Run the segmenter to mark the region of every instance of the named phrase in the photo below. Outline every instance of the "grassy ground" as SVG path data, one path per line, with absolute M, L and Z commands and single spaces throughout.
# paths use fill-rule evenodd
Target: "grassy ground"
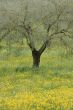
M 0 110 L 73 110 L 73 56 L 67 55 L 63 52 L 63 49 L 53 48 L 49 50 L 45 51 L 46 52 L 42 55 L 40 68 L 38 69 L 33 69 L 31 68 L 32 62 L 31 53 L 29 49 L 25 48 L 26 49 L 22 51 L 16 50 L 18 51 L 14 50 L 14 54 L 12 49 L 11 51 L 11 55 L 7 55 L 6 52 L 6 50 L 2 50 L 0 56 L 1 60 L 0 58 Z

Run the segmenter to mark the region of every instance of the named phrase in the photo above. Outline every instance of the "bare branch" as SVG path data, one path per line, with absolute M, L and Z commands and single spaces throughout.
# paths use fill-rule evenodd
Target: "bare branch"
M 57 5 L 55 1 L 51 1 L 54 5 L 56 10 L 56 14 L 57 16 L 56 20 L 49 24 L 47 30 L 48 34 L 49 32 L 53 25 L 54 26 L 56 23 L 57 25 L 57 29 L 58 27 L 58 23 L 60 18 L 64 11 L 65 7 L 62 7 L 59 12 L 58 8 L 57 10 Z M 58 10 L 58 15 L 57 13 Z
M 39 50 L 40 55 L 43 53 L 47 46 L 48 44 L 50 47 L 50 41 L 48 40 L 47 39 Z

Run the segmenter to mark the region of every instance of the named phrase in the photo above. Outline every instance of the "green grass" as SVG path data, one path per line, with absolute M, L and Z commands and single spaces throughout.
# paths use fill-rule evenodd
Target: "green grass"
M 0 50 L 1 51 L 0 58 L 1 58 L 0 63 L 0 110 L 73 110 L 73 56 L 71 55 L 66 55 L 68 54 L 64 53 L 64 49 L 62 48 L 55 47 L 45 51 L 41 58 L 41 62 L 40 67 L 39 69 L 33 69 L 32 66 L 32 61 L 31 52 L 27 47 L 24 49 L 18 49 L 12 48 L 9 55 L 9 52 L 8 55 L 6 49 L 4 49 Z

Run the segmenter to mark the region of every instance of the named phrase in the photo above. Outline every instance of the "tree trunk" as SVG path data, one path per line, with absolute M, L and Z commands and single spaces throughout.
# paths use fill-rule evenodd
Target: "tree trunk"
M 40 62 L 40 58 L 42 54 L 46 48 L 47 45 L 49 41 L 47 39 L 42 46 L 38 51 L 34 48 L 32 50 L 33 63 L 33 67 L 39 67 Z M 31 47 L 31 46 L 30 45 L 30 47 Z
M 40 61 L 40 55 L 39 51 L 35 50 L 32 51 L 33 63 L 33 67 L 39 67 Z

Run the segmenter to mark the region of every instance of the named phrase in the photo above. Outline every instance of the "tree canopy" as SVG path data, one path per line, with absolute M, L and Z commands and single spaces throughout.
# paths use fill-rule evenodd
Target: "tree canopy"
M 37 0 L 17 0 L 9 1 L 11 0 L 4 0 L 0 1 L 0 40 L 5 40 L 13 43 L 16 42 L 22 42 L 25 37 L 27 42 L 27 43 L 32 51 L 35 50 L 37 50 L 42 54 L 46 47 L 50 47 L 50 46 L 55 39 L 55 41 L 59 40 L 64 46 L 68 46 L 69 48 L 73 49 L 73 13 L 73 0 Z

